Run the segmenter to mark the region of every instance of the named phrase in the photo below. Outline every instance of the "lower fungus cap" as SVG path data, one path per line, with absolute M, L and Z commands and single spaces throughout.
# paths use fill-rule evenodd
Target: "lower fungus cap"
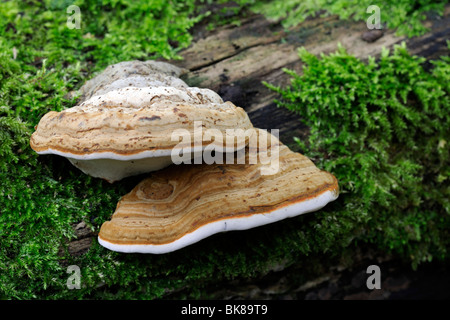
M 270 175 L 260 174 L 266 165 L 261 163 L 249 164 L 251 146 L 247 146 L 245 164 L 212 164 L 172 166 L 153 173 L 136 186 L 132 191 L 121 199 L 111 219 L 102 225 L 98 238 L 100 244 L 109 249 L 121 252 L 162 253 L 174 251 L 199 241 L 218 232 L 247 229 L 275 222 L 283 219 L 318 210 L 338 197 L 338 182 L 332 174 L 319 169 L 305 156 L 292 152 L 278 141 L 268 146 L 271 151 L 276 144 L 279 166 L 277 171 Z M 266 150 L 258 147 L 256 155 L 266 154 Z M 258 130 L 259 142 L 262 130 Z

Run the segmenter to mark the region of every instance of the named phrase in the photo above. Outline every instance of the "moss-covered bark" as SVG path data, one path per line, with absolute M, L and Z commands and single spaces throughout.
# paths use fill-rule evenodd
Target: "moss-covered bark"
M 311 151 L 310 155 L 321 166 L 339 174 L 345 191 L 339 201 L 328 206 L 323 211 L 244 232 L 220 234 L 182 250 L 165 255 L 126 255 L 108 251 L 92 239 L 89 249 L 76 254 L 69 242 L 79 236 L 73 226 L 83 221 L 94 234 L 103 222 L 109 219 L 120 197 L 134 187 L 142 177 L 134 177 L 113 185 L 84 175 L 62 158 L 54 156 L 38 156 L 28 147 L 29 136 L 42 115 L 49 111 L 73 106 L 77 100 L 68 93 L 76 89 L 96 72 L 113 63 L 124 60 L 158 58 L 177 59 L 181 49 L 191 44 L 191 26 L 200 20 L 193 1 L 171 1 L 179 5 L 166 6 L 166 1 L 102 1 L 102 6 L 96 1 L 76 1 L 82 12 L 82 29 L 67 29 L 67 1 L 8 1 L 0 3 L 0 298 L 64 298 L 152 298 L 180 296 L 194 298 L 203 296 L 205 288 L 234 280 L 257 277 L 282 267 L 303 272 L 297 276 L 299 283 L 322 273 L 331 265 L 350 259 L 357 248 L 374 247 L 382 253 L 393 252 L 411 263 L 437 259 L 448 259 L 448 227 L 448 60 L 443 59 L 430 71 L 422 70 L 421 61 L 410 57 L 405 50 L 384 57 L 379 64 L 363 62 L 342 52 L 334 57 L 328 56 L 322 60 L 303 54 L 306 63 L 319 73 L 307 74 L 298 81 L 308 83 L 307 91 L 294 84 L 290 103 L 296 111 L 302 110 L 298 98 L 309 92 L 320 108 L 331 95 L 322 90 L 339 91 L 348 98 L 346 109 L 325 109 L 330 128 L 349 122 L 359 130 L 346 130 L 345 140 L 319 135 L 314 131 L 311 139 L 322 142 L 323 149 Z M 383 92 L 390 96 L 396 111 L 374 123 L 377 104 L 367 108 L 367 114 L 341 113 L 351 110 L 357 102 L 367 98 L 364 91 L 380 100 Z M 272 38 L 268 43 L 273 50 L 301 43 L 298 32 Z M 79 265 L 81 273 L 81 289 L 67 289 L 68 265 Z M 216 89 L 235 98 L 240 90 L 231 92 L 232 85 L 240 84 L 249 90 L 261 84 L 243 76 L 244 81 L 228 84 L 227 91 L 219 82 Z M 342 67 L 343 84 L 349 91 L 342 91 L 335 78 L 326 78 L 324 71 Z M 296 116 L 284 112 L 277 120 L 304 127 Z M 356 125 L 376 125 L 366 141 Z M 211 33 L 218 19 L 229 19 L 221 13 L 208 18 Z M 245 51 L 232 45 L 233 36 L 229 45 L 242 54 L 240 63 L 245 63 Z M 367 79 L 375 75 L 379 77 L 378 88 Z M 351 117 L 343 122 L 330 116 L 332 111 L 342 118 Z M 322 119 L 315 117 L 307 124 L 313 127 Z M 241 91 L 249 99 L 258 95 L 249 91 Z M 292 142 L 290 131 L 285 131 L 283 138 Z M 343 145 L 354 143 L 351 148 L 342 151 Z M 329 80 L 318 84 L 319 75 Z M 250 54 L 258 54 L 257 43 Z M 390 95 L 395 88 L 400 95 Z M 362 152 L 357 148 L 365 148 L 371 152 Z M 354 74 L 359 74 L 361 79 L 354 79 Z M 259 117 L 255 108 L 252 116 Z M 259 80 L 263 76 L 255 70 Z M 354 68 L 351 74 L 344 72 Z

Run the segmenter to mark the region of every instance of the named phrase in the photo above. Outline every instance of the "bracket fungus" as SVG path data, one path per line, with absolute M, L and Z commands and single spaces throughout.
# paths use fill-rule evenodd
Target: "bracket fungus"
M 120 200 L 110 221 L 103 222 L 98 237 L 99 243 L 108 249 L 120 252 L 163 253 L 174 251 L 199 241 L 216 233 L 232 230 L 243 230 L 263 225 L 305 213 L 318 210 L 338 197 L 338 182 L 333 175 L 317 168 L 311 160 L 299 153 L 292 152 L 277 139 L 264 139 L 263 131 L 255 128 L 258 144 L 249 143 L 246 148 L 244 164 L 179 165 L 153 172 Z M 270 175 L 261 175 L 261 169 L 267 165 L 259 161 L 253 164 L 249 163 L 252 154 L 258 157 L 264 153 L 270 157 L 277 156 L 277 170 Z
M 224 102 L 217 93 L 208 89 L 190 87 L 178 77 L 183 71 L 175 66 L 163 62 L 149 61 L 128 61 L 109 66 L 105 71 L 86 83 L 80 90 L 82 96 L 78 105 L 59 112 L 51 111 L 42 117 L 30 139 L 30 145 L 38 154 L 55 154 L 68 158 L 71 163 L 87 174 L 112 182 L 120 180 L 126 177 L 160 169 L 172 164 L 171 155 L 178 152 L 188 153 L 193 157 L 211 143 L 221 147 L 223 152 L 232 152 L 244 148 L 249 138 L 238 133 L 233 138 L 237 141 L 231 146 L 224 141 L 199 138 L 199 143 L 190 142 L 180 146 L 179 137 L 173 135 L 174 130 L 184 130 L 192 135 L 198 126 L 205 130 L 212 129 L 225 133 L 227 129 L 240 128 L 244 131 L 253 127 L 245 111 L 230 102 Z

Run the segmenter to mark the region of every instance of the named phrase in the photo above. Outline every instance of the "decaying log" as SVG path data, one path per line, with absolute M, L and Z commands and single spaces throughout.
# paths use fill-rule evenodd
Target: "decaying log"
M 301 72 L 302 64 L 298 56 L 298 48 L 302 46 L 314 54 L 335 52 L 340 42 L 352 55 L 365 60 L 368 56 L 378 57 L 383 47 L 390 48 L 404 41 L 412 54 L 422 56 L 428 59 L 437 59 L 441 55 L 447 54 L 447 41 L 450 31 L 450 6 L 447 6 L 443 16 L 432 16 L 424 23 L 431 31 L 420 37 L 409 38 L 395 35 L 395 30 L 384 29 L 382 36 L 368 43 L 362 36 L 368 30 L 365 22 L 342 21 L 335 16 L 308 19 L 296 27 L 284 30 L 279 23 L 270 21 L 259 15 L 255 15 L 243 21 L 240 27 L 227 26 L 203 35 L 187 49 L 181 52 L 183 60 L 174 63 L 191 71 L 185 75 L 185 81 L 192 85 L 209 88 L 219 93 L 224 99 L 229 100 L 245 109 L 255 127 L 280 130 L 280 139 L 284 144 L 293 145 L 292 136 L 304 137 L 308 129 L 300 123 L 298 116 L 286 110 L 277 108 L 273 101 L 278 96 L 263 85 L 262 81 L 281 86 L 288 84 L 290 78 L 281 69 L 286 68 Z
M 365 22 L 341 21 L 335 16 L 311 18 L 297 26 L 285 31 L 278 22 L 269 21 L 260 15 L 254 15 L 242 21 L 240 26 L 225 26 L 208 33 L 194 31 L 195 40 L 190 47 L 180 53 L 184 60 L 169 62 L 190 70 L 183 78 L 189 85 L 208 88 L 218 92 L 224 100 L 228 100 L 245 109 L 255 127 L 266 129 L 279 129 L 281 142 L 294 148 L 292 137 L 304 137 L 309 129 L 303 125 L 298 116 L 287 110 L 278 108 L 273 101 L 278 96 L 263 85 L 262 81 L 281 86 L 289 84 L 289 76 L 281 69 L 286 68 L 301 72 L 302 65 L 297 53 L 299 47 L 303 46 L 310 52 L 315 54 L 335 52 L 340 42 L 351 54 L 362 59 L 379 55 L 383 47 L 390 48 L 404 41 L 412 54 L 422 56 L 429 60 L 448 54 L 446 41 L 450 38 L 450 5 L 447 6 L 443 16 L 431 16 L 424 24 L 431 30 L 423 36 L 411 38 L 396 35 L 394 30 L 385 29 L 382 36 L 372 42 L 365 41 L 362 36 L 367 30 Z M 77 237 L 68 244 L 68 251 L 75 256 L 86 252 L 97 235 L 84 225 L 74 225 Z

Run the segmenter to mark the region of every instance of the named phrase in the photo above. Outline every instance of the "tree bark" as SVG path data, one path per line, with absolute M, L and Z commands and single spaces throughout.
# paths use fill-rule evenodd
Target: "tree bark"
M 348 20 L 342 21 L 335 16 L 311 18 L 296 26 L 284 31 L 279 23 L 270 21 L 259 15 L 254 15 L 243 21 L 239 27 L 225 26 L 207 34 L 199 31 L 196 35 L 197 40 L 187 49 L 181 52 L 183 59 L 174 63 L 190 71 L 183 78 L 189 85 L 209 88 L 217 92 L 224 98 L 245 109 L 255 127 L 266 129 L 279 129 L 281 141 L 289 146 L 293 145 L 292 136 L 305 137 L 307 129 L 301 122 L 298 116 L 288 110 L 277 108 L 273 101 L 278 96 L 263 85 L 262 81 L 279 86 L 288 85 L 290 77 L 283 71 L 283 67 L 302 73 L 302 64 L 298 55 L 298 48 L 303 46 L 311 53 L 315 54 L 335 52 L 340 42 L 352 55 L 365 60 L 370 56 L 378 57 L 383 47 L 390 48 L 404 41 L 412 54 L 425 57 L 428 61 L 448 54 L 446 42 L 450 33 L 450 5 L 448 5 L 443 16 L 431 16 L 424 24 L 430 31 L 423 36 L 411 38 L 396 35 L 394 30 L 368 31 L 365 21 L 356 22 Z

